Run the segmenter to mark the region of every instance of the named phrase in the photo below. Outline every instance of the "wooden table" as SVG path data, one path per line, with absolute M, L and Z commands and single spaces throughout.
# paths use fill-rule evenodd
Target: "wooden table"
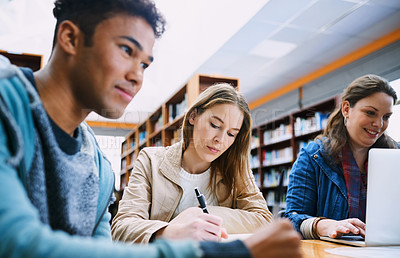
M 301 240 L 301 247 L 302 253 L 304 258 L 337 258 L 341 257 L 342 258 L 346 256 L 335 255 L 327 252 L 326 253 L 325 249 L 332 248 L 343 247 L 344 245 L 328 242 L 320 240 Z M 351 247 L 354 248 L 360 248 L 358 247 Z
M 336 255 L 326 252 L 325 249 L 332 248 L 345 247 L 356 248 L 360 248 L 358 247 L 352 247 L 344 245 L 334 243 L 320 240 L 301 240 L 301 246 L 300 246 L 303 256 L 303 258 L 342 258 L 347 256 Z M 231 234 L 230 236 L 229 234 L 229 239 L 223 239 L 221 240 L 222 242 L 231 241 L 238 239 L 242 240 L 247 238 L 248 237 L 252 235 L 250 234 Z

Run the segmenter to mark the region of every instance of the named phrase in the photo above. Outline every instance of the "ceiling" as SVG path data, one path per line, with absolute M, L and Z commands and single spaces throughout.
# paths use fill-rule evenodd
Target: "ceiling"
M 249 103 L 284 86 L 376 40 L 400 27 L 400 1 L 396 0 L 295 0 L 271 0 L 265 4 L 253 18 L 241 29 L 197 70 L 202 73 L 218 73 L 240 78 L 241 88 Z
M 201 1 L 189 0 L 157 0 L 157 4 L 165 15 L 169 24 L 168 30 L 155 47 L 155 61 L 146 73 L 143 89 L 136 97 L 121 120 L 128 122 L 139 123 L 176 91 L 195 73 L 216 74 L 239 78 L 241 90 L 248 101 L 252 102 L 265 95 L 269 94 L 370 43 L 395 30 L 400 28 L 400 0 L 254 0 L 250 1 L 234 0 L 205 0 Z M 43 54 L 47 61 L 51 47 L 54 19 L 51 15 L 52 0 L 0 0 L 0 49 L 11 51 Z M 89 120 L 105 120 L 93 114 Z

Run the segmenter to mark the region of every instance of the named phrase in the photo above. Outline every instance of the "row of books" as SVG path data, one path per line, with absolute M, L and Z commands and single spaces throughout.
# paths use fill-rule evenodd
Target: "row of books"
M 161 130 L 163 126 L 163 115 L 161 114 L 157 120 L 154 125 L 154 132 Z
M 127 165 L 127 159 L 125 158 L 121 160 L 121 170 L 125 170 Z
M 270 191 L 265 195 L 267 196 L 264 196 L 266 200 L 267 204 L 269 207 L 274 206 L 279 206 L 280 209 L 285 209 L 286 207 L 286 193 L 283 193 L 283 194 L 279 200 L 276 200 L 276 192 L 274 191 Z
M 260 143 L 258 135 L 252 135 L 251 138 L 251 149 L 253 149 L 259 147 Z
M 286 163 L 293 161 L 293 154 L 292 147 L 286 147 L 286 148 L 274 150 L 269 151 L 265 150 L 262 151 L 262 166 L 268 166 Z M 258 155 L 250 155 L 250 167 L 252 168 L 256 168 L 261 166 L 260 160 Z
M 122 142 L 122 153 L 126 152 L 127 150 L 135 147 L 135 139 L 131 139 L 130 144 L 130 146 L 128 146 L 128 141 L 126 140 Z
M 250 168 L 256 168 L 260 167 L 260 163 L 258 155 L 250 155 Z
M 329 113 L 315 112 L 314 116 L 306 118 L 297 117 L 294 126 L 295 132 L 295 136 L 297 136 L 324 129 L 326 127 L 329 115 Z
M 263 158 L 262 165 L 265 166 L 269 166 L 284 163 L 291 162 L 293 159 L 293 154 L 292 147 L 288 147 L 284 148 L 270 151 L 264 150 L 262 152 L 262 160 Z
M 260 178 L 260 174 L 258 173 L 253 173 L 254 177 L 257 187 L 261 188 L 261 183 L 259 182 L 261 182 Z
M 266 170 L 263 174 L 263 182 L 262 186 L 265 187 L 275 187 L 279 186 L 279 181 L 282 174 L 283 179 L 282 186 L 288 186 L 289 178 L 289 176 L 291 169 L 290 167 L 281 167 L 279 168 L 272 168 L 267 171 Z M 253 173 L 256 182 L 258 187 L 261 187 L 260 173 Z
M 265 187 L 274 187 L 279 185 L 280 171 L 274 168 L 273 168 L 266 172 L 264 172 L 264 176 L 263 185 Z
M 280 124 L 277 128 L 269 130 L 265 130 L 263 133 L 263 143 L 264 145 L 289 139 L 292 137 L 292 132 L 291 125 L 289 124 Z
M 329 117 L 329 113 L 315 112 L 314 116 L 305 118 L 297 117 L 294 125 L 295 131 L 295 136 L 297 136 L 316 131 L 321 130 L 325 128 Z M 292 138 L 292 128 L 290 124 L 286 124 L 282 123 L 277 127 L 273 129 L 263 131 L 263 140 L 262 144 L 266 145 L 269 144 L 286 140 Z M 260 143 L 260 139 L 259 139 L 258 135 L 252 135 L 251 142 L 251 149 L 259 147 Z
M 291 173 L 291 167 L 287 167 L 289 168 L 282 169 L 281 172 L 282 174 L 283 172 L 283 186 L 288 186 L 290 171 Z
M 146 142 L 147 138 L 146 140 L 147 135 L 147 131 L 140 131 L 139 134 L 139 145 L 141 145 Z
M 309 143 L 313 141 L 313 139 L 310 139 L 306 141 L 298 141 L 297 144 L 298 145 L 297 154 L 299 154 L 299 152 L 300 152 L 302 148 L 306 147 Z
M 285 186 L 289 185 L 288 184 L 289 176 L 291 168 L 289 167 L 282 167 L 278 169 L 274 168 L 272 168 L 265 172 L 264 173 L 263 187 L 275 187 L 279 185 L 279 181 L 282 174 L 283 180 L 282 185 Z
M 179 103 L 172 103 L 168 104 L 169 115 L 168 120 L 170 124 L 175 118 L 180 116 L 183 115 L 187 107 L 187 93 L 185 93 L 183 100 Z
M 135 146 L 135 139 L 131 139 L 130 146 L 130 148 L 134 148 Z
M 293 161 L 292 147 L 287 147 L 287 148 L 276 150 L 269 151 L 263 150 L 262 154 L 263 160 L 262 165 L 265 166 L 269 166 Z M 250 168 L 257 168 L 261 166 L 260 159 L 259 161 L 259 157 L 256 153 L 255 155 L 250 155 Z M 307 146 L 312 140 L 312 139 L 307 140 L 309 141 L 298 141 L 297 144 L 298 144 L 297 153 L 298 155 L 302 148 Z
M 121 171 L 127 169 L 127 167 L 128 165 L 132 165 L 135 160 L 136 160 L 137 156 L 137 152 L 133 151 L 130 155 L 122 159 L 121 162 Z M 130 162 L 130 164 L 128 164 L 128 158 L 129 156 Z
M 128 150 L 128 146 L 127 141 L 124 141 L 122 144 L 122 153 Z

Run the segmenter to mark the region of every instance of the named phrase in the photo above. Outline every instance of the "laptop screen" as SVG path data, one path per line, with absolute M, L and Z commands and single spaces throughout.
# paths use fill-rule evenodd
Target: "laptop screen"
M 400 149 L 372 149 L 369 151 L 368 164 L 368 178 L 367 195 L 366 218 L 366 234 L 365 241 L 367 246 L 400 245 Z

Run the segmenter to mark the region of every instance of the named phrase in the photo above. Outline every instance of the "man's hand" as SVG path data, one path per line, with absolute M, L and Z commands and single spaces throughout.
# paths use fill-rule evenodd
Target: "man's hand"
M 269 225 L 264 227 L 257 231 L 249 238 L 243 241 L 251 253 L 253 258 L 264 257 L 272 258 L 276 257 L 295 258 L 301 257 L 300 247 L 299 249 L 301 237 L 298 233 L 293 227 L 290 221 L 285 219 L 277 220 Z

